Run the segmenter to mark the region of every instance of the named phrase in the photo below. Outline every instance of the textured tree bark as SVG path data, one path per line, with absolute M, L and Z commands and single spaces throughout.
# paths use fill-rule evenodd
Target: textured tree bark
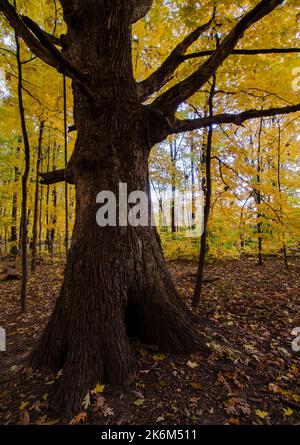
M 73 84 L 75 104 L 74 114 L 78 135 L 76 146 L 65 173 L 74 179 L 76 190 L 76 218 L 71 247 L 68 255 L 64 281 L 54 312 L 40 342 L 30 357 L 30 365 L 47 373 L 63 369 L 54 406 L 71 414 L 80 408 L 84 395 L 98 382 L 127 385 L 135 378 L 136 362 L 129 336 L 136 336 L 144 343 L 154 344 L 164 351 L 180 353 L 198 351 L 208 355 L 204 339 L 193 328 L 191 314 L 176 291 L 166 268 L 158 235 L 154 227 L 99 227 L 96 223 L 97 204 L 96 197 L 100 191 L 110 190 L 118 197 L 119 183 L 127 183 L 128 193 L 137 190 L 146 192 L 149 197 L 148 158 L 150 150 L 148 125 L 152 124 L 150 115 L 138 104 L 137 91 L 132 72 L 131 51 L 131 3 L 118 0 L 77 1 L 62 1 L 68 29 L 66 38 L 68 57 L 79 67 L 89 73 L 89 86 L 97 99 L 93 104 L 85 97 L 77 84 Z

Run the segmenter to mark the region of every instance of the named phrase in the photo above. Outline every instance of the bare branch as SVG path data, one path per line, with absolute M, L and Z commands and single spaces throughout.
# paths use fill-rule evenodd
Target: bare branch
M 93 93 L 85 82 L 86 79 L 84 74 L 65 57 L 61 51 L 59 51 L 51 41 L 49 35 L 42 30 L 37 23 L 36 23 L 28 17 L 22 17 L 25 23 L 40 41 L 48 50 L 57 61 L 57 71 L 73 79 L 77 82 L 78 86 L 86 96 L 88 98 L 95 103 L 96 99 Z
M 228 57 L 234 49 L 239 40 L 242 38 L 246 30 L 252 25 L 270 13 L 278 6 L 282 3 L 282 0 L 262 0 L 259 4 L 247 13 L 244 16 L 230 32 L 210 58 L 202 65 L 190 76 L 167 91 L 160 96 L 153 102 L 153 106 L 159 109 L 165 114 L 174 113 L 179 105 L 185 101 L 199 90 L 210 78 Z
M 213 125 L 229 123 L 232 123 L 236 125 L 241 125 L 244 121 L 256 118 L 267 117 L 271 117 L 276 115 L 280 115 L 294 113 L 300 111 L 300 104 L 296 104 L 288 106 L 266 109 L 258 110 L 254 109 L 245 111 L 241 113 L 235 114 L 226 113 L 213 116 L 204 117 L 199 119 L 183 120 L 176 119 L 173 128 L 173 133 L 180 133 L 190 131 L 197 129 L 204 128 Z
M 291 48 L 280 48 L 258 49 L 237 49 L 232 51 L 230 55 L 252 55 L 275 54 L 283 54 L 300 53 L 300 48 L 293 47 Z M 183 55 L 178 57 L 181 59 L 181 62 L 192 59 L 212 55 L 215 53 L 215 50 L 208 50 L 204 51 L 201 51 Z
M 27 17 L 21 18 L 14 8 L 9 2 L 8 0 L 0 0 L 0 10 L 4 15 L 17 34 L 23 39 L 33 53 L 49 65 L 56 68 L 58 72 L 62 73 L 75 80 L 82 91 L 92 102 L 96 101 L 93 93 L 85 82 L 85 77 L 81 71 L 70 62 L 55 46 L 51 41 L 51 37 L 40 28 L 34 21 Z
M 185 61 L 184 56 L 188 48 L 207 30 L 208 30 L 214 19 L 215 13 L 215 9 L 213 15 L 210 21 L 203 25 L 199 27 L 192 32 L 180 42 L 170 54 L 160 67 L 145 80 L 137 84 L 139 97 L 142 102 L 151 96 L 154 92 L 158 91 L 171 79 L 174 72 L 179 67 L 181 63 Z
M 71 124 L 68 128 L 68 133 L 74 132 L 77 131 L 77 127 L 74 123 L 72 126 Z
M 56 60 L 59 68 L 59 72 L 65 73 L 67 76 L 69 73 L 69 77 L 75 77 L 75 79 L 82 81 L 84 80 L 84 76 L 77 67 L 76 67 L 67 59 L 64 56 L 53 44 L 50 39 L 48 35 L 40 28 L 38 24 L 28 17 L 22 15 L 23 21 L 30 30 L 31 30 L 44 46 L 52 55 Z M 63 69 L 66 68 L 66 70 Z
M 40 184 L 45 185 L 50 185 L 62 182 L 67 182 L 71 184 L 75 184 L 71 178 L 66 178 L 66 174 L 65 169 L 60 169 L 62 170 L 56 170 L 51 172 L 45 173 L 41 173 L 39 176 L 41 177 Z
M 53 35 L 39 28 L 42 33 L 47 37 L 48 41 L 49 41 L 54 45 L 61 47 L 61 42 L 60 38 Z M 22 19 L 23 21 L 29 29 L 31 29 L 34 34 L 34 27 L 37 26 L 36 22 L 33 21 L 30 17 L 22 15 Z

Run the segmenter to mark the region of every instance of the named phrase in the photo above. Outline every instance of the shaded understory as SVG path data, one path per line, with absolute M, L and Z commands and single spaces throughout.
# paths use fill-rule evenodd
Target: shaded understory
M 211 262 L 206 269 L 206 278 L 219 278 L 204 285 L 204 296 L 198 312 L 202 321 L 198 329 L 215 340 L 211 347 L 212 353 L 208 362 L 204 361 L 201 356 L 165 356 L 136 342 L 135 347 L 140 370 L 134 384 L 125 389 L 107 386 L 98 388 L 98 392 L 90 396 L 91 405 L 74 421 L 95 424 L 248 424 L 260 423 L 279 424 L 300 424 L 300 356 L 291 353 L 292 329 L 300 325 L 300 262 L 296 259 L 288 272 L 280 261 L 271 259 L 260 269 L 252 259 Z M 29 423 L 53 423 L 47 408 L 59 376 L 51 376 L 46 379 L 35 373 L 19 370 L 18 366 L 40 334 L 50 314 L 60 287 L 63 272 L 60 263 L 42 263 L 30 281 L 28 304 L 28 315 L 22 317 L 17 313 L 19 282 L 0 283 L 0 323 L 7 331 L 8 353 L 0 353 L 0 424 Z M 171 273 L 178 289 L 186 301 L 190 300 L 195 278 L 196 264 L 189 261 L 168 262 Z M 54 419 L 55 423 L 66 423 L 65 419 Z

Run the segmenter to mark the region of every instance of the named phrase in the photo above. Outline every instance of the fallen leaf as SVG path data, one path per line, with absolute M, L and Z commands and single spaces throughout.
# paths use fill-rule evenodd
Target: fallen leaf
M 99 382 L 93 390 L 92 389 L 92 394 L 96 394 L 103 393 L 105 388 L 105 385 L 100 385 Z
M 26 401 L 25 402 L 21 402 L 23 403 L 19 406 L 19 410 L 23 410 L 28 406 L 30 402 Z
M 166 357 L 168 356 L 166 356 L 162 354 L 154 354 L 156 355 L 152 355 L 154 356 L 152 357 L 154 361 L 159 362 L 157 361 L 162 361 L 168 358 Z
M 86 411 L 88 409 L 91 403 L 90 397 L 90 393 L 86 393 L 88 394 L 86 395 L 82 404 L 82 405 Z
M 81 412 L 70 421 L 69 425 L 76 425 L 84 422 L 85 420 L 86 422 L 87 414 L 86 412 Z
M 139 406 L 143 406 L 144 404 L 144 399 L 136 399 L 138 400 L 134 401 L 134 405 Z
M 29 425 L 30 420 L 30 416 L 28 412 L 29 411 L 26 411 L 22 412 L 22 413 L 20 417 L 19 424 L 22 425 Z
M 113 416 L 114 416 L 114 412 L 112 408 L 108 407 L 104 407 L 103 412 L 104 417 Z
M 103 410 L 103 409 L 105 405 L 105 398 L 103 396 L 97 395 L 95 398 L 95 403 L 93 409 L 93 411 L 96 411 Z
M 187 364 L 187 366 L 193 369 L 199 366 L 196 362 L 188 361 Z
M 230 417 L 232 418 L 228 419 L 228 423 L 232 425 L 240 425 L 240 420 L 238 418 Z
M 268 387 L 269 391 L 275 393 L 275 394 L 277 393 L 281 393 L 282 390 L 281 389 L 279 386 L 273 383 L 270 383 Z
M 283 410 L 284 416 L 290 417 L 289 416 L 293 415 L 294 411 L 290 408 L 283 408 Z
M 257 411 L 255 412 L 257 416 L 263 419 L 264 419 L 269 416 L 268 412 L 263 411 L 259 410 L 255 410 Z
M 194 389 L 198 390 L 202 390 L 203 389 L 203 385 L 200 383 L 190 383 L 190 386 Z

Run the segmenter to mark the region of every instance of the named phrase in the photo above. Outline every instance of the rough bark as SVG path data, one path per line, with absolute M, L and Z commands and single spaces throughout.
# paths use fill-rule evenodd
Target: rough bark
M 158 235 L 154 227 L 99 227 L 96 223 L 97 204 L 96 197 L 101 190 L 110 190 L 118 197 L 119 183 L 127 183 L 129 193 L 138 190 L 146 192 L 150 199 L 148 171 L 148 158 L 150 150 L 148 125 L 154 124 L 149 113 L 138 105 L 136 84 L 132 74 L 130 25 L 132 11 L 130 2 L 97 0 L 80 2 L 80 8 L 73 9 L 70 2 L 62 1 L 68 28 L 67 38 L 67 56 L 80 68 L 89 67 L 89 87 L 101 102 L 97 103 L 90 102 L 77 85 L 73 83 L 75 123 L 78 133 L 75 149 L 68 164 L 67 173 L 74 178 L 76 189 L 76 218 L 71 247 L 68 255 L 64 281 L 54 312 L 40 342 L 31 355 L 30 365 L 47 373 L 63 369 L 54 404 L 58 409 L 73 413 L 80 408 L 84 395 L 98 382 L 127 385 L 133 381 L 137 365 L 130 339 L 131 335 L 137 337 L 143 342 L 158 346 L 162 351 L 179 353 L 197 351 L 207 355 L 205 341 L 193 328 L 191 314 L 176 291 L 166 268 Z

